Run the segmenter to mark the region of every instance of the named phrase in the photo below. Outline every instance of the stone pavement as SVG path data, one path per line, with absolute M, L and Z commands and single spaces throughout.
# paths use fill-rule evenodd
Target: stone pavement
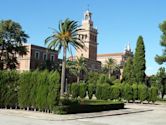
M 36 112 L 29 111 L 15 110 L 10 110 L 0 109 L 0 125 L 61 125 L 59 124 L 68 125 L 116 125 L 166 125 L 166 104 L 155 105 L 149 104 L 126 104 L 126 109 L 110 111 L 107 111 L 95 113 L 71 114 L 73 115 L 59 115 L 51 114 Z
M 124 109 L 116 110 L 106 111 L 91 113 L 84 113 L 72 114 L 64 115 L 60 115 L 49 113 L 45 113 L 29 111 L 19 110 L 4 109 L 0 109 L 0 114 L 6 115 L 22 117 L 38 119 L 43 120 L 59 121 L 70 120 L 82 119 L 89 118 L 101 117 L 108 116 L 122 115 L 126 114 L 137 113 L 143 112 L 152 111 L 152 109 L 148 109 L 144 108 L 140 109 L 132 108 L 133 109 L 129 108 L 131 109 Z

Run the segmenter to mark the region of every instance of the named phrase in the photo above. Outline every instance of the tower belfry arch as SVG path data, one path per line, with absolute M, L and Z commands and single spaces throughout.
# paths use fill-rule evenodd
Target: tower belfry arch
M 80 29 L 84 29 L 78 32 L 80 38 L 84 43 L 85 44 L 85 48 L 83 49 L 81 49 L 77 50 L 76 55 L 78 57 L 82 56 L 89 59 L 93 60 L 97 60 L 97 33 L 98 35 L 97 29 L 94 28 L 92 18 L 92 13 L 88 10 L 84 13 L 84 17 L 82 21 L 82 27 L 81 25 Z

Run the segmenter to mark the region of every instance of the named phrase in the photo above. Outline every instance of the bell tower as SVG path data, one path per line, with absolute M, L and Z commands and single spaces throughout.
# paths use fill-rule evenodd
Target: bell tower
M 79 57 L 83 56 L 83 57 L 93 60 L 97 60 L 97 36 L 98 32 L 97 34 L 97 29 L 96 29 L 93 27 L 92 14 L 91 12 L 87 10 L 84 14 L 84 18 L 82 22 L 82 27 L 81 25 L 80 29 L 84 29 L 78 32 L 79 36 L 80 39 L 84 42 L 85 48 L 83 49 L 78 49 L 76 53 L 76 56 Z

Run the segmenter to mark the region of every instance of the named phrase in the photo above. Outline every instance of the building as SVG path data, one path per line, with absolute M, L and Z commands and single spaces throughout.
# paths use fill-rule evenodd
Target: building
M 116 61 L 117 65 L 120 65 L 118 66 L 123 67 L 124 63 L 128 60 L 127 59 L 128 56 L 133 57 L 133 52 L 131 51 L 130 44 L 128 44 L 124 51 L 124 52 L 117 53 L 113 53 L 101 54 L 97 54 L 97 60 L 101 62 L 103 67 L 105 64 L 106 66 L 106 61 L 110 58 L 114 59 Z
M 17 70 L 22 71 L 27 71 L 36 69 L 40 67 L 48 60 L 52 62 L 57 62 L 58 60 L 58 52 L 56 51 L 50 50 L 46 48 L 43 47 L 30 44 L 28 45 L 29 44 L 25 45 L 27 49 L 28 53 L 27 51 L 27 55 L 19 56 L 18 55 L 18 60 L 19 66 L 18 64 Z
M 80 58 L 81 56 L 85 58 L 85 63 L 86 61 L 87 67 L 88 69 L 96 71 L 96 70 L 100 70 L 101 68 L 101 62 L 99 61 L 97 61 L 97 44 L 98 46 L 97 39 L 97 35 L 98 33 L 96 28 L 94 28 L 92 18 L 92 14 L 91 12 L 87 10 L 84 14 L 84 18 L 82 22 L 82 24 L 80 28 L 80 29 L 84 29 L 78 32 L 78 36 L 84 43 L 85 47 L 82 49 L 78 49 L 76 52 L 76 57 Z

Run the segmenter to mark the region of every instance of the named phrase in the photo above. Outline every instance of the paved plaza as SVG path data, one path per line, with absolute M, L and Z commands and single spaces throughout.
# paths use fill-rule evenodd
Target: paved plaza
M 126 104 L 126 109 L 111 111 L 102 112 L 98 113 L 89 113 L 70 115 L 56 115 L 43 113 L 27 111 L 14 110 L 10 110 L 0 109 L 0 125 L 62 125 L 60 124 L 67 125 L 116 125 L 165 125 L 166 123 L 166 104 L 155 105 L 145 104 Z

